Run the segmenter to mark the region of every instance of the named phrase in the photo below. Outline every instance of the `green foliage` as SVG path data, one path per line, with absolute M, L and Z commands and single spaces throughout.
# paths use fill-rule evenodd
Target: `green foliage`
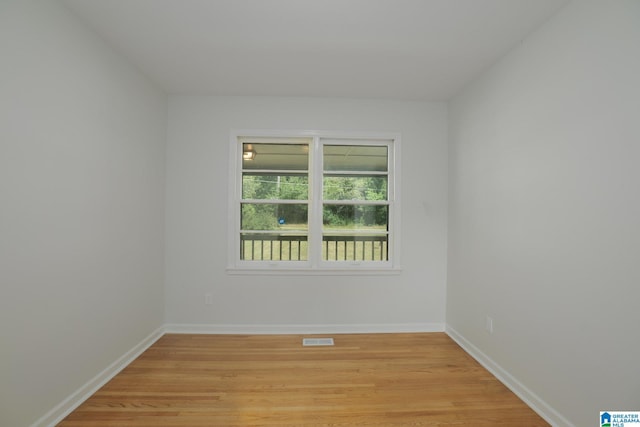
M 286 226 L 298 224 L 307 224 L 308 208 L 307 204 L 260 204 L 242 203 L 241 229 L 246 230 L 275 230 Z M 286 223 L 281 225 L 278 221 L 282 218 Z
M 362 176 L 329 176 L 324 178 L 323 185 L 324 199 L 337 201 L 342 200 L 353 200 L 374 201 L 387 199 L 387 178 L 376 176 L 372 177 Z M 387 206 L 346 205 L 336 204 L 328 204 L 323 207 L 323 223 L 332 227 L 371 226 L 387 226 Z
M 308 177 L 304 175 L 296 175 L 244 174 L 242 193 L 244 199 L 267 200 L 294 200 L 307 201 L 309 197 Z M 375 201 L 387 199 L 387 178 L 379 176 L 325 176 L 323 180 L 323 200 Z M 278 220 L 282 218 L 289 224 L 306 224 L 308 213 L 305 205 L 277 204 L 242 204 L 242 230 L 274 230 L 279 228 Z M 328 204 L 323 207 L 323 223 L 332 227 L 344 227 L 363 226 L 386 227 L 388 218 L 388 210 L 386 206 L 346 205 L 348 204 Z
M 350 227 L 368 227 L 385 228 L 387 224 L 388 210 L 388 206 L 347 205 L 332 204 L 323 206 L 323 223 L 331 228 Z
M 297 200 L 304 200 L 308 199 L 308 180 L 307 176 L 285 175 L 243 175 L 243 199 L 262 199 Z
M 245 230 L 273 230 L 277 228 L 277 222 L 274 218 L 273 209 L 273 205 L 247 204 L 243 204 L 242 207 L 241 227 Z
M 325 200 L 386 200 L 387 196 L 387 181 L 386 177 L 334 176 L 326 176 L 323 181 L 323 195 Z

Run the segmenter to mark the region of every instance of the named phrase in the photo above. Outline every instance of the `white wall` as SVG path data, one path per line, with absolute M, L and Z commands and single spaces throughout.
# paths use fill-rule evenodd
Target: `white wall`
M 0 7 L 0 425 L 21 427 L 37 420 L 163 324 L 163 255 L 164 149 L 166 122 L 166 98 L 54 1 L 1 1 Z
M 167 162 L 166 235 L 166 319 L 168 323 L 213 325 L 220 330 L 231 330 L 234 325 L 250 330 L 256 326 L 273 330 L 272 325 L 332 325 L 352 329 L 357 325 L 365 325 L 374 330 L 380 327 L 402 328 L 444 327 L 446 265 L 446 108 L 444 104 L 366 100 L 247 97 L 170 97 Z M 228 216 L 227 205 L 229 142 L 231 129 L 291 129 L 377 131 L 402 132 L 402 256 L 403 272 L 396 276 L 231 276 L 226 273 Z M 214 305 L 205 305 L 205 293 L 213 293 Z
M 636 0 L 574 1 L 453 101 L 450 110 L 450 214 L 447 324 L 574 424 L 584 426 L 596 424 L 599 410 L 638 410 L 640 406 L 640 309 L 640 92 L 640 3 Z M 486 315 L 494 318 L 494 332 L 491 336 L 483 329 Z

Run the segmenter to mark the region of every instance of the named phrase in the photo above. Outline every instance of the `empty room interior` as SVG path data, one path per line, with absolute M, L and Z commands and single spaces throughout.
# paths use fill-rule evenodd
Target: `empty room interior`
M 640 0 L 1 0 L 0 7 L 0 425 L 10 427 L 84 425 L 529 425 L 482 408 L 481 394 L 511 395 L 546 426 L 595 426 L 602 411 L 640 411 Z M 190 409 L 172 409 L 169 390 L 147 424 L 133 424 L 133 415 L 108 424 L 71 423 L 85 401 L 98 418 L 114 410 L 116 391 L 91 407 L 87 398 L 129 371 L 136 387 L 147 388 L 143 375 L 157 358 L 186 357 L 204 344 L 222 348 L 219 361 L 165 362 L 165 367 L 201 368 L 198 378 L 217 390 L 206 405 L 194 397 Z M 232 400 L 231 384 L 251 370 L 221 373 L 223 363 L 254 361 L 254 382 L 302 407 L 301 421 L 287 423 L 286 400 L 273 408 L 256 396 L 246 407 L 261 410 L 248 416 L 240 403 L 226 421 L 214 417 L 216 406 Z M 317 401 L 284 391 L 308 375 L 322 382 L 321 368 L 327 360 L 340 369 L 340 390 L 316 383 Z M 471 388 L 485 386 L 470 402 L 448 398 L 454 378 Z M 362 419 L 366 394 L 377 395 L 378 424 Z M 383 394 L 404 382 L 416 399 Z M 429 378 L 440 364 L 452 374 L 436 386 Z M 283 376 L 266 384 L 276 356 Z M 182 412 L 201 413 L 199 424 L 180 421 Z M 439 360 L 439 345 L 460 353 Z M 414 347 L 393 350 L 405 338 Z M 420 393 L 428 389 L 442 392 L 423 399 Z M 432 409 L 440 399 L 450 410 Z

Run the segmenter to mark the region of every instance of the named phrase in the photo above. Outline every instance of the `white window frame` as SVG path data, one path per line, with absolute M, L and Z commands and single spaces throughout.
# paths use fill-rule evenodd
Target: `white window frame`
M 400 207 L 400 175 L 398 167 L 400 163 L 400 134 L 385 132 L 342 132 L 239 129 L 230 131 L 228 206 L 228 260 L 227 273 L 232 274 L 336 274 L 344 275 L 381 274 L 397 274 L 401 271 L 400 256 L 401 216 Z M 291 139 L 293 144 L 295 139 L 307 138 L 310 142 L 309 158 L 308 237 L 308 261 L 264 261 L 240 259 L 240 209 L 242 198 L 242 138 L 276 138 Z M 328 261 L 322 260 L 321 246 L 322 242 L 322 220 L 323 144 L 333 145 L 337 142 L 347 145 L 388 145 L 388 177 L 387 186 L 389 211 L 388 216 L 388 247 L 389 256 L 387 261 Z

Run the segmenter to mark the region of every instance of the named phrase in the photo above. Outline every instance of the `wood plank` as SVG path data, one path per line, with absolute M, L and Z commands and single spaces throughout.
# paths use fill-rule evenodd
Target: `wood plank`
M 334 347 L 302 347 L 302 335 L 204 335 L 170 334 L 165 335 L 60 423 L 61 427 L 148 426 L 226 426 L 230 427 L 267 426 L 330 426 L 335 427 L 358 426 L 548 426 L 548 424 L 466 353 L 444 333 L 410 333 L 406 334 L 337 334 Z

